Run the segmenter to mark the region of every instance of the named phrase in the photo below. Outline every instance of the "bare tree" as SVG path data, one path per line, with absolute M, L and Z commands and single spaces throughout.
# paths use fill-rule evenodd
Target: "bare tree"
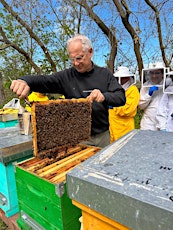
M 90 5 L 89 6 L 86 0 L 77 1 L 77 3 L 81 5 L 86 11 L 89 17 L 96 23 L 103 33 L 108 39 L 110 44 L 110 54 L 107 63 L 108 68 L 113 72 L 114 72 L 114 66 L 115 58 L 117 54 L 118 41 L 116 37 L 116 31 L 112 26 L 112 30 L 107 26 L 106 25 L 97 14 L 94 13 L 93 8 L 99 3 L 94 3 Z
M 157 30 L 158 34 L 158 38 L 161 52 L 163 61 L 164 61 L 165 65 L 165 66 L 169 66 L 173 57 L 173 51 L 172 53 L 169 61 L 168 59 L 167 59 L 165 51 L 165 47 L 163 42 L 162 29 L 161 24 L 160 15 L 158 7 L 153 5 L 149 0 L 145 0 L 146 4 L 154 11 L 155 15 Z M 169 1 L 164 1 L 162 4 L 162 6 L 167 2 Z
M 122 20 L 122 22 L 124 26 L 127 30 L 131 36 L 133 41 L 134 46 L 134 50 L 136 57 L 138 65 L 139 73 L 140 74 L 141 74 L 143 67 L 143 62 L 140 50 L 140 39 L 137 33 L 129 21 L 129 19 L 131 12 L 128 7 L 125 0 L 117 1 L 119 0 L 113 0 L 114 3 L 119 13 Z

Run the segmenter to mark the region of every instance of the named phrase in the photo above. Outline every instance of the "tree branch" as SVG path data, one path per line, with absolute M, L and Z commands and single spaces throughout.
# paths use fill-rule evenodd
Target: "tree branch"
M 18 14 L 12 10 L 12 9 L 4 0 L 0 0 L 0 1 L 7 11 L 22 25 L 28 32 L 32 38 L 36 41 L 37 41 L 38 45 L 40 46 L 48 60 L 51 65 L 53 71 L 56 72 L 56 66 L 49 53 L 48 50 L 37 36 L 24 21 L 20 18 Z
M 25 57 L 28 62 L 29 63 L 31 64 L 37 73 L 41 73 L 41 70 L 34 62 L 27 52 L 18 46 L 14 43 L 8 40 L 6 36 L 4 31 L 3 30 L 2 26 L 0 26 L 0 34 L 1 34 L 3 39 L 0 40 L 3 41 L 7 46 L 4 48 L 10 47 L 14 48 L 16 50 Z
M 120 2 L 122 2 L 122 6 L 118 0 L 113 0 L 114 3 L 120 15 L 122 22 L 124 26 L 127 30 L 132 38 L 134 46 L 134 50 L 138 64 L 139 70 L 139 74 L 140 76 L 143 68 L 143 62 L 142 57 L 140 51 L 140 39 L 138 35 L 133 27 L 130 23 L 129 20 L 130 10 L 129 10 L 127 5 L 125 1 L 125 0 Z M 125 10 L 123 8 L 124 6 Z
M 159 45 L 161 50 L 162 56 L 162 58 L 165 64 L 165 66 L 168 66 L 169 64 L 167 58 L 166 59 L 165 48 L 163 42 L 162 35 L 161 24 L 159 12 L 157 8 L 157 7 L 154 6 L 149 0 L 145 0 L 146 4 L 155 12 L 156 22 L 158 34 L 159 41 Z
M 118 42 L 116 38 L 115 31 L 114 32 L 114 33 L 109 29 L 101 19 L 97 16 L 89 5 L 88 5 L 86 0 L 82 0 L 82 4 L 81 4 L 84 9 L 85 9 L 88 14 L 90 18 L 92 18 L 105 35 L 107 36 L 110 42 L 111 47 L 110 58 L 109 56 L 108 66 L 113 73 L 114 71 L 114 64 L 115 58 L 117 54 L 117 52 Z

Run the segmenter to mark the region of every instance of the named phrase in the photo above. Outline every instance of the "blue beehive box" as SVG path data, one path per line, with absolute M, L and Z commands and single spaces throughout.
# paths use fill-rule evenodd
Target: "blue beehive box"
M 18 125 L 18 120 L 13 120 L 11 121 L 5 121 L 7 122 L 0 121 L 0 126 L 1 130 L 3 128 L 13 127 L 17 125 Z
M 15 168 L 14 164 L 29 158 L 33 156 L 32 141 L 32 136 L 21 135 L 19 131 L 19 127 L 10 127 L 12 128 L 8 128 L 2 129 L 0 131 L 0 183 L 0 209 L 2 209 L 7 217 L 9 217 L 17 213 L 18 211 L 18 203 L 16 187 L 15 174 Z

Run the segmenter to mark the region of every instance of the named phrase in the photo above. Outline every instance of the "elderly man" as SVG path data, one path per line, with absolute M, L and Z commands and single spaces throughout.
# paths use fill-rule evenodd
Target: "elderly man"
M 106 68 L 98 67 L 92 62 L 93 50 L 91 42 L 86 36 L 78 34 L 71 38 L 67 42 L 67 48 L 70 60 L 73 66 L 71 68 L 60 71 L 55 73 L 51 75 L 47 75 L 27 76 L 23 77 L 19 80 L 14 80 L 11 85 L 11 90 L 19 96 L 19 98 L 26 98 L 30 90 L 42 93 L 56 93 L 63 94 L 66 99 L 77 98 L 84 98 L 88 97 L 92 104 L 92 116 L 91 139 L 85 144 L 101 147 L 107 146 L 110 142 L 109 128 L 108 113 L 108 106 L 118 107 L 124 105 L 126 101 L 124 89 L 121 86 L 117 81 L 111 72 Z

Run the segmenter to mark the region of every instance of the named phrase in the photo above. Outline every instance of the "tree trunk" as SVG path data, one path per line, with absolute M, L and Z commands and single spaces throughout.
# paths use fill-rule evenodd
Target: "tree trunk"
M 113 33 L 98 16 L 98 15 L 95 14 L 91 7 L 87 4 L 86 0 L 83 0 L 82 2 L 82 6 L 84 7 L 88 14 L 91 19 L 93 19 L 98 26 L 107 37 L 109 39 L 111 47 L 110 55 L 109 56 L 109 60 L 107 61 L 107 65 L 111 72 L 113 73 L 114 71 L 114 64 L 117 53 L 117 51 L 118 43 L 116 38 L 115 31 Z
M 2 74 L 0 71 L 0 104 L 2 104 L 3 105 L 5 101 L 5 95 L 3 87 Z
M 139 76 L 141 76 L 142 71 L 143 67 L 143 62 L 140 50 L 140 39 L 138 35 L 132 25 L 130 24 L 129 20 L 130 10 L 129 10 L 127 5 L 125 1 L 121 1 L 121 3 L 117 0 L 113 0 L 114 3 L 120 15 L 122 22 L 124 26 L 127 30 L 132 38 L 134 47 L 134 50 L 136 57 L 138 65 Z
M 159 11 L 149 0 L 145 0 L 145 1 L 150 7 L 154 12 L 155 14 L 157 28 L 158 34 L 159 44 L 162 56 L 163 61 L 165 65 L 165 66 L 169 66 L 170 64 L 171 63 L 167 60 L 165 52 L 165 47 L 163 43 L 162 33 L 161 24 L 160 20 Z

